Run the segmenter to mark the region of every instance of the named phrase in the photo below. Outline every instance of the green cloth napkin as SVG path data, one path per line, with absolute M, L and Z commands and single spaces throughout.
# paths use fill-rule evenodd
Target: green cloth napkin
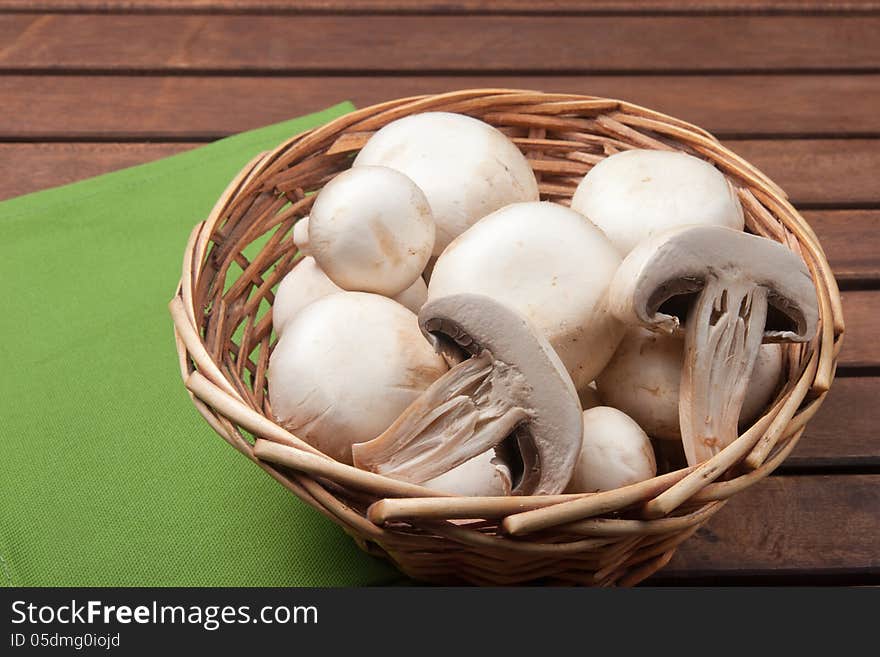
M 191 228 L 206 216 L 228 182 L 250 158 L 290 137 L 354 109 L 346 102 L 319 113 L 231 137 L 177 156 L 0 203 L 0 282 L 5 295 L 0 328 L 0 584 L 18 586 L 331 586 L 389 584 L 401 578 L 390 566 L 361 552 L 337 526 L 290 494 L 216 436 L 192 406 L 180 379 L 168 305 L 179 279 L 183 252 Z

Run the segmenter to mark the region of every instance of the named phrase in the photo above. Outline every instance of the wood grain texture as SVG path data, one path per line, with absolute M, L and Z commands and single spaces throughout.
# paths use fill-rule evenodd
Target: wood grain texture
M 857 281 L 880 281 L 880 210 L 816 210 L 802 213 L 819 237 L 824 251 L 839 282 Z
M 880 550 L 876 549 L 880 532 L 880 475 L 825 476 L 770 477 L 733 497 L 726 506 L 680 548 L 667 568 L 657 574 L 654 579 L 673 582 L 677 579 L 712 576 L 796 575 L 803 572 L 813 575 L 880 574 Z
M 424 74 L 434 71 L 461 72 L 479 71 L 508 72 L 680 71 L 879 70 L 880 54 L 875 42 L 880 30 L 880 16 L 652 16 L 648 17 L 590 16 L 472 16 L 465 18 L 450 16 L 333 16 L 25 15 L 0 15 L 0 32 L 7 34 L 0 55 L 0 69 L 21 70 L 273 71 L 296 72 L 321 71 L 359 72 L 406 71 Z
M 627 100 L 691 121 L 723 137 L 733 135 L 880 135 L 880 75 L 782 76 L 534 76 L 419 77 L 415 76 L 257 77 L 48 76 L 0 75 L 0 95 L 5 110 L 0 114 L 0 139 L 41 140 L 47 137 L 113 139 L 118 137 L 193 139 L 212 138 L 265 125 L 319 109 L 347 99 L 362 107 L 388 99 L 467 88 L 499 86 L 596 95 Z M 834 102 L 818 102 L 831 97 Z
M 834 382 L 821 408 L 808 425 L 807 429 L 794 450 L 780 467 L 780 471 L 793 468 L 846 467 L 852 468 L 880 466 L 880 433 L 875 428 L 880 425 L 880 377 L 838 377 Z
M 760 168 L 785 189 L 796 203 L 841 206 L 853 203 L 880 204 L 880 189 L 871 185 L 880 166 L 880 140 L 749 140 L 726 142 L 727 146 Z M 199 143 L 149 143 L 112 144 L 92 143 L 32 144 L 0 144 L 0 198 L 7 198 L 33 190 L 56 185 L 158 158 L 199 145 Z M 818 232 L 835 271 L 843 279 L 880 278 L 880 210 L 808 210 L 803 213 Z M 30 170 L 36 175 L 23 179 L 15 176 L 15 171 Z
M 880 186 L 871 183 L 880 167 L 880 140 L 789 140 L 785 141 L 751 140 L 728 142 L 726 145 L 765 172 L 784 189 L 791 199 L 802 205 L 867 205 L 880 204 Z
M 200 144 L 174 143 L 148 144 L 141 143 L 29 143 L 25 144 L 0 144 L 0 201 L 24 194 L 65 184 L 169 156 Z
M 531 14 L 566 13 L 587 14 L 610 13 L 725 13 L 729 12 L 818 13 L 870 12 L 880 10 L 880 4 L 875 0 L 844 0 L 840 2 L 825 0 L 542 0 L 433 0 L 429 2 L 422 0 L 298 0 L 294 3 L 284 0 L 0 0 L 0 10 L 40 11 L 187 12 L 220 13 L 224 12 L 275 13 L 319 12 L 336 13 L 346 12 L 443 14 L 448 13 L 518 13 Z
M 0 199 L 6 199 L 164 157 L 200 145 L 196 143 L 47 143 L 0 144 Z M 853 197 L 837 193 L 850 187 L 860 196 L 866 192 L 879 192 L 870 184 L 879 163 L 871 167 L 861 168 L 850 166 L 844 161 L 841 167 L 827 169 L 824 177 L 813 175 L 811 168 L 802 166 L 800 158 L 784 157 L 791 149 L 800 149 L 808 159 L 815 141 L 774 141 L 729 142 L 729 146 L 755 162 L 797 199 L 802 192 L 806 198 L 827 204 L 840 203 Z M 816 232 L 839 281 L 880 281 L 880 210 L 808 210 L 803 213 Z M 880 197 L 866 197 L 873 202 L 880 202 Z M 801 178 L 809 179 L 811 184 L 803 184 Z M 860 184 L 851 184 L 852 175 Z M 20 171 L 28 171 L 29 175 L 21 176 Z M 823 196 L 815 190 L 823 189 Z
M 858 368 L 880 368 L 880 340 L 877 335 L 877 323 L 880 316 L 880 290 L 858 290 L 841 293 L 847 333 L 839 362 L 839 367 Z

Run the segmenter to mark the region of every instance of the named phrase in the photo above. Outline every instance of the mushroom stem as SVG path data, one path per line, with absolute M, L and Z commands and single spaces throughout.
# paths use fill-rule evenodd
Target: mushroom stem
M 516 426 L 530 418 L 529 411 L 512 403 L 518 396 L 510 388 L 524 388 L 525 383 L 515 370 L 494 359 L 488 350 L 483 350 L 480 354 L 456 365 L 430 385 L 420 397 L 414 401 L 386 431 L 373 440 L 353 446 L 354 463 L 357 467 L 413 483 L 423 483 L 446 472 L 497 445 L 513 431 Z
M 767 314 L 768 289 L 747 280 L 732 280 L 710 273 L 685 322 L 685 355 L 681 378 L 679 405 L 680 427 L 685 454 L 689 465 L 695 465 L 709 459 L 737 438 L 739 416 L 762 341 Z

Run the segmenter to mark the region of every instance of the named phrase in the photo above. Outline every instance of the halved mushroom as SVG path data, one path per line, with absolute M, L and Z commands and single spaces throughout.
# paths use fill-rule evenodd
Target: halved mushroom
M 414 483 L 423 483 L 512 438 L 497 452 L 515 462 L 513 494 L 553 494 L 562 492 L 569 480 L 579 453 L 583 429 L 580 403 L 571 379 L 551 345 L 522 315 L 488 296 L 459 293 L 427 302 L 419 314 L 420 326 L 437 351 L 453 361 L 462 351 L 472 357 L 455 365 L 435 382 L 378 438 L 352 446 L 355 466 Z
M 547 202 L 527 202 L 508 205 L 481 219 L 453 241 L 438 258 L 428 286 L 428 300 L 460 293 L 476 293 L 490 296 L 509 306 L 532 322 L 555 349 L 577 388 L 583 388 L 599 374 L 612 356 L 625 331 L 606 307 L 606 292 L 622 259 L 603 233 L 579 213 L 558 204 Z
M 338 292 L 316 300 L 297 313 L 284 327 L 284 331 L 271 354 L 267 373 L 269 400 L 276 421 L 289 431 L 338 461 L 351 464 L 351 443 L 367 441 L 381 434 L 435 380 L 447 371 L 447 363 L 433 351 L 420 332 L 416 315 L 392 300 L 372 293 Z
M 806 342 L 816 333 L 818 314 L 816 290 L 805 263 L 792 251 L 772 240 L 718 226 L 690 226 L 670 230 L 641 242 L 623 261 L 609 288 L 609 303 L 613 313 L 630 326 L 639 325 L 669 334 L 685 324 L 685 352 L 680 389 L 679 412 L 682 438 L 689 465 L 705 461 L 736 439 L 739 415 L 761 342 Z
M 681 441 L 679 414 L 679 391 L 684 355 L 684 341 L 682 336 L 657 333 L 641 327 L 631 327 L 612 359 L 597 379 L 598 392 L 604 404 L 624 412 L 639 424 L 651 438 L 672 441 Z M 783 367 L 783 344 L 763 343 L 752 370 L 749 386 L 740 412 L 739 423 L 741 428 L 756 419 L 772 400 L 779 386 Z M 579 391 L 584 409 L 588 409 L 583 391 Z

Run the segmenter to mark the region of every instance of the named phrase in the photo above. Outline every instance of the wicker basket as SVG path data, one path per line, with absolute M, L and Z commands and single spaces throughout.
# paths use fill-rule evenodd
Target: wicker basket
M 297 136 L 251 161 L 230 184 L 207 219 L 194 228 L 184 256 L 182 280 L 171 305 L 182 376 L 197 409 L 218 434 L 300 498 L 343 527 L 367 552 L 388 558 L 407 575 L 423 581 L 496 585 L 532 582 L 587 585 L 634 585 L 667 564 L 676 548 L 725 504 L 725 500 L 771 473 L 793 449 L 831 385 L 844 331 L 839 290 L 816 236 L 779 187 L 700 128 L 630 103 L 594 97 L 501 89 L 478 89 L 396 100 L 355 111 L 320 128 Z M 664 472 L 652 480 L 608 492 L 579 495 L 485 498 L 450 497 L 335 462 L 274 423 L 267 398 L 266 367 L 275 340 L 271 328 L 272 291 L 297 260 L 292 238 L 293 223 L 308 213 L 316 190 L 348 166 L 371 133 L 398 117 L 431 110 L 458 112 L 480 118 L 504 131 L 526 154 L 538 178 L 542 198 L 566 203 L 584 174 L 603 157 L 628 148 L 677 149 L 705 158 L 725 173 L 739 191 L 749 231 L 780 241 L 803 256 L 815 280 L 820 306 L 820 329 L 813 343 L 788 347 L 787 380 L 769 410 L 732 444 L 701 466 Z

